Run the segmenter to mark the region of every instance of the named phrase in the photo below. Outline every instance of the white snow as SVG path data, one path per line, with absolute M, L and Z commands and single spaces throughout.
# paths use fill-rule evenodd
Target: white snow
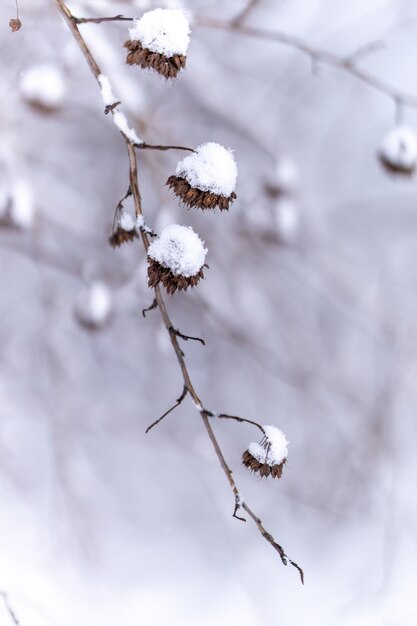
M 22 75 L 20 81 L 20 90 L 23 97 L 29 103 L 40 106 L 46 109 L 55 110 L 62 106 L 66 92 L 66 83 L 63 73 L 59 67 L 53 64 L 46 63 L 34 66 L 26 70 Z
M 82 290 L 78 297 L 76 304 L 76 315 L 82 324 L 98 328 L 106 324 L 112 313 L 113 307 L 112 296 L 108 287 L 102 282 L 93 282 L 89 287 Z
M 384 138 L 380 147 L 380 155 L 382 159 L 395 168 L 406 171 L 413 171 L 417 164 L 417 135 L 413 128 L 404 125 L 400 125 L 390 130 Z
M 134 144 L 140 144 L 144 142 L 138 137 L 136 132 L 133 128 L 129 127 L 127 120 L 125 116 L 121 111 L 115 110 L 112 115 L 114 123 L 117 127 L 130 142 Z
M 191 227 L 173 224 L 164 228 L 158 238 L 152 242 L 148 250 L 148 255 L 163 266 L 169 268 L 173 274 L 188 277 L 196 275 L 203 266 L 205 262 L 207 250 L 199 237 Z
M 143 47 L 153 52 L 160 53 L 167 57 L 171 57 L 177 54 L 186 55 L 188 50 L 190 29 L 189 23 L 187 18 L 183 12 L 177 9 L 163 9 L 160 8 L 147 12 L 139 19 L 134 20 L 133 28 L 129 29 L 130 40 L 139 40 Z
M 17 179 L 13 182 L 11 194 L 11 202 L 9 210 L 10 214 L 10 220 L 13 225 L 23 229 L 28 229 L 32 227 L 36 213 L 34 196 L 31 188 L 25 180 L 21 179 Z
M 202 191 L 208 191 L 228 198 L 235 189 L 237 178 L 237 165 L 232 150 L 226 148 L 215 142 L 209 142 L 199 146 L 196 151 L 179 162 L 176 169 L 177 176 L 185 178 L 191 186 Z
M 295 162 L 289 157 L 282 157 L 278 162 L 275 169 L 275 180 L 274 182 L 280 190 L 286 193 L 292 193 L 296 190 L 298 182 L 298 171 Z
M 128 213 L 122 211 L 120 216 L 119 219 L 119 225 L 122 230 L 129 232 L 135 229 L 135 221 L 132 216 Z
M 290 198 L 284 197 L 278 199 L 274 208 L 274 218 L 277 232 L 282 241 L 286 243 L 293 243 L 298 234 L 300 223 L 300 215 L 296 203 Z
M 262 427 L 264 428 L 266 441 L 261 444 L 253 442 L 250 444 L 248 449 L 251 455 L 261 463 L 265 463 L 271 466 L 282 463 L 287 457 L 288 453 L 288 442 L 283 432 L 275 426 L 270 425 L 266 425 Z
M 101 93 L 103 102 L 106 107 L 111 106 L 117 103 L 118 101 L 114 95 L 111 84 L 109 79 L 106 75 L 100 74 L 98 77 L 98 81 L 100 85 Z

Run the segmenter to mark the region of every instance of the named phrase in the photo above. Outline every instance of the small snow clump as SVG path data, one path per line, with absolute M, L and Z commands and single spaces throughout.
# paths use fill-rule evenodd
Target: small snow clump
M 179 162 L 176 169 L 176 175 L 185 179 L 192 187 L 201 191 L 208 192 L 226 197 L 229 197 L 234 191 L 236 186 L 238 170 L 236 162 L 232 151 L 215 142 L 209 142 L 199 146 L 196 151 Z
M 48 111 L 53 111 L 59 109 L 63 104 L 66 93 L 66 85 L 64 76 L 61 70 L 57 65 L 49 64 L 36 65 L 30 68 L 23 73 L 20 81 L 20 90 L 23 97 L 28 103 Z
M 197 275 L 204 265 L 207 252 L 203 242 L 191 227 L 173 224 L 165 227 L 158 238 L 153 241 L 149 247 L 147 255 L 162 266 L 169 269 L 175 275 L 180 275 L 188 278 Z
M 80 324 L 90 329 L 97 329 L 106 325 L 112 315 L 113 309 L 113 304 L 111 292 L 105 283 L 101 282 L 95 282 L 90 286 L 82 290 L 77 299 L 75 310 L 75 314 Z
M 190 39 L 190 28 L 188 20 L 184 13 L 177 9 L 163 9 L 159 8 L 147 12 L 139 19 L 134 20 L 133 28 L 129 29 L 130 40 L 140 42 L 143 48 L 163 55 L 168 58 L 177 55 L 182 55 L 186 56 Z
M 412 174 L 416 168 L 417 162 L 417 136 L 415 131 L 410 127 L 404 125 L 400 125 L 390 130 L 384 138 L 380 147 L 379 156 L 382 163 L 389 171 L 397 173 L 408 174 Z

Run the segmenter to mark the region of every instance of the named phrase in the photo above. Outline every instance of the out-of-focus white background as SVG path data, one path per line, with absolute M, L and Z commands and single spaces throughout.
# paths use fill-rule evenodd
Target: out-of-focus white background
M 208 345 L 183 344 L 192 377 L 206 407 L 278 425 L 290 440 L 290 455 L 282 481 L 260 481 L 239 465 L 242 452 L 256 434 L 246 425 L 219 422 L 213 425 L 244 496 L 291 557 L 305 568 L 306 584 L 303 588 L 293 567 L 285 568 L 252 523 L 232 520 L 233 498 L 194 408 L 188 400 L 147 436 L 144 429 L 170 406 L 182 390 L 181 377 L 157 311 L 143 319 L 140 310 L 151 303 L 143 250 L 136 244 L 114 252 L 107 244 L 117 203 L 128 187 L 126 151 L 122 139 L 104 112 L 98 88 L 52 1 L 20 0 L 21 31 L 12 34 L 7 23 L 15 13 L 14 1 L 6 0 L 0 8 L 0 211 L 12 200 L 13 216 L 0 228 L 0 588 L 7 592 L 22 626 L 205 625 L 416 626 L 416 532 L 417 210 L 415 179 L 388 176 L 376 159 L 380 141 L 395 122 L 393 102 L 349 75 L 318 64 L 314 73 L 308 58 L 278 44 L 198 27 L 193 32 L 186 73 L 172 83 L 123 64 L 127 24 L 84 25 L 82 31 L 121 100 L 129 120 L 148 142 L 192 145 L 212 140 L 234 148 L 239 167 L 238 199 L 228 214 L 187 212 L 163 185 L 182 154 L 141 152 L 139 173 L 147 222 L 156 230 L 173 221 L 193 225 L 209 248 L 207 279 L 193 292 L 167 301 L 175 324 L 186 334 L 204 336 Z M 383 40 L 384 47 L 363 58 L 358 65 L 409 94 L 417 93 L 417 4 L 412 0 L 262 0 L 247 23 L 298 34 L 313 44 L 345 56 L 370 41 Z M 93 0 L 69 4 L 76 15 L 138 15 L 156 3 Z M 244 6 L 243 0 L 189 0 L 182 5 L 192 13 L 228 20 Z M 92 285 L 101 295 L 99 316 L 111 318 L 94 332 L 84 327 Z M 406 109 L 403 122 L 417 127 L 416 112 Z M 0 607 L 0 624 L 11 619 Z M 42 98 L 49 111 L 33 105 Z

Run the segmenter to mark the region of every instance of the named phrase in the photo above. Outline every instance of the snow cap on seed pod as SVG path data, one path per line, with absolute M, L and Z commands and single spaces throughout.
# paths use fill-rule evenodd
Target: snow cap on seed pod
M 399 125 L 390 130 L 384 137 L 380 146 L 379 155 L 380 162 L 389 172 L 398 174 L 409 175 L 414 173 L 417 163 L 417 135 L 413 128 L 403 125 Z
M 225 211 L 236 197 L 235 191 L 238 172 L 237 165 L 232 151 L 215 142 L 201 144 L 192 154 L 187 156 L 178 163 L 176 170 L 176 175 L 169 178 L 167 184 L 180 199 L 190 208 L 213 209 L 217 207 Z
M 153 288 L 162 283 L 170 295 L 177 291 L 184 291 L 197 285 L 200 279 L 204 277 L 203 270 L 207 250 L 199 237 L 191 227 L 174 224 L 165 227 L 157 238 L 151 244 L 148 249 L 148 286 Z
M 129 40 L 124 44 L 128 51 L 126 62 L 129 65 L 137 65 L 143 68 L 150 68 L 166 78 L 175 78 L 180 70 L 186 67 L 186 58 L 190 37 L 190 27 L 186 15 L 178 9 L 158 9 L 146 12 L 140 19 L 134 20 L 133 27 L 129 29 Z
M 264 436 L 260 443 L 252 442 L 242 456 L 242 463 L 248 468 L 262 477 L 266 477 L 271 476 L 275 478 L 280 478 L 282 474 L 283 469 L 288 453 L 288 442 L 283 432 L 275 426 L 270 425 L 263 426 Z

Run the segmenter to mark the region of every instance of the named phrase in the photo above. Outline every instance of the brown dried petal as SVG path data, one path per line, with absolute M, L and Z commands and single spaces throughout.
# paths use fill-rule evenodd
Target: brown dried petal
M 228 197 L 215 194 L 211 192 L 202 191 L 192 187 L 184 177 L 178 176 L 170 176 L 168 179 L 166 184 L 173 190 L 174 194 L 182 200 L 187 207 L 192 208 L 199 208 L 203 210 L 212 209 L 217 207 L 221 210 L 228 210 L 230 203 L 234 201 L 237 197 L 235 192 L 232 192 Z
M 145 69 L 152 69 L 167 79 L 170 78 L 175 78 L 181 69 L 185 68 L 187 58 L 183 55 L 175 55 L 172 57 L 167 57 L 160 53 L 151 51 L 147 48 L 143 48 L 141 42 L 134 40 L 129 40 L 125 42 L 124 46 L 128 51 L 126 62 L 129 65 L 137 65 Z

